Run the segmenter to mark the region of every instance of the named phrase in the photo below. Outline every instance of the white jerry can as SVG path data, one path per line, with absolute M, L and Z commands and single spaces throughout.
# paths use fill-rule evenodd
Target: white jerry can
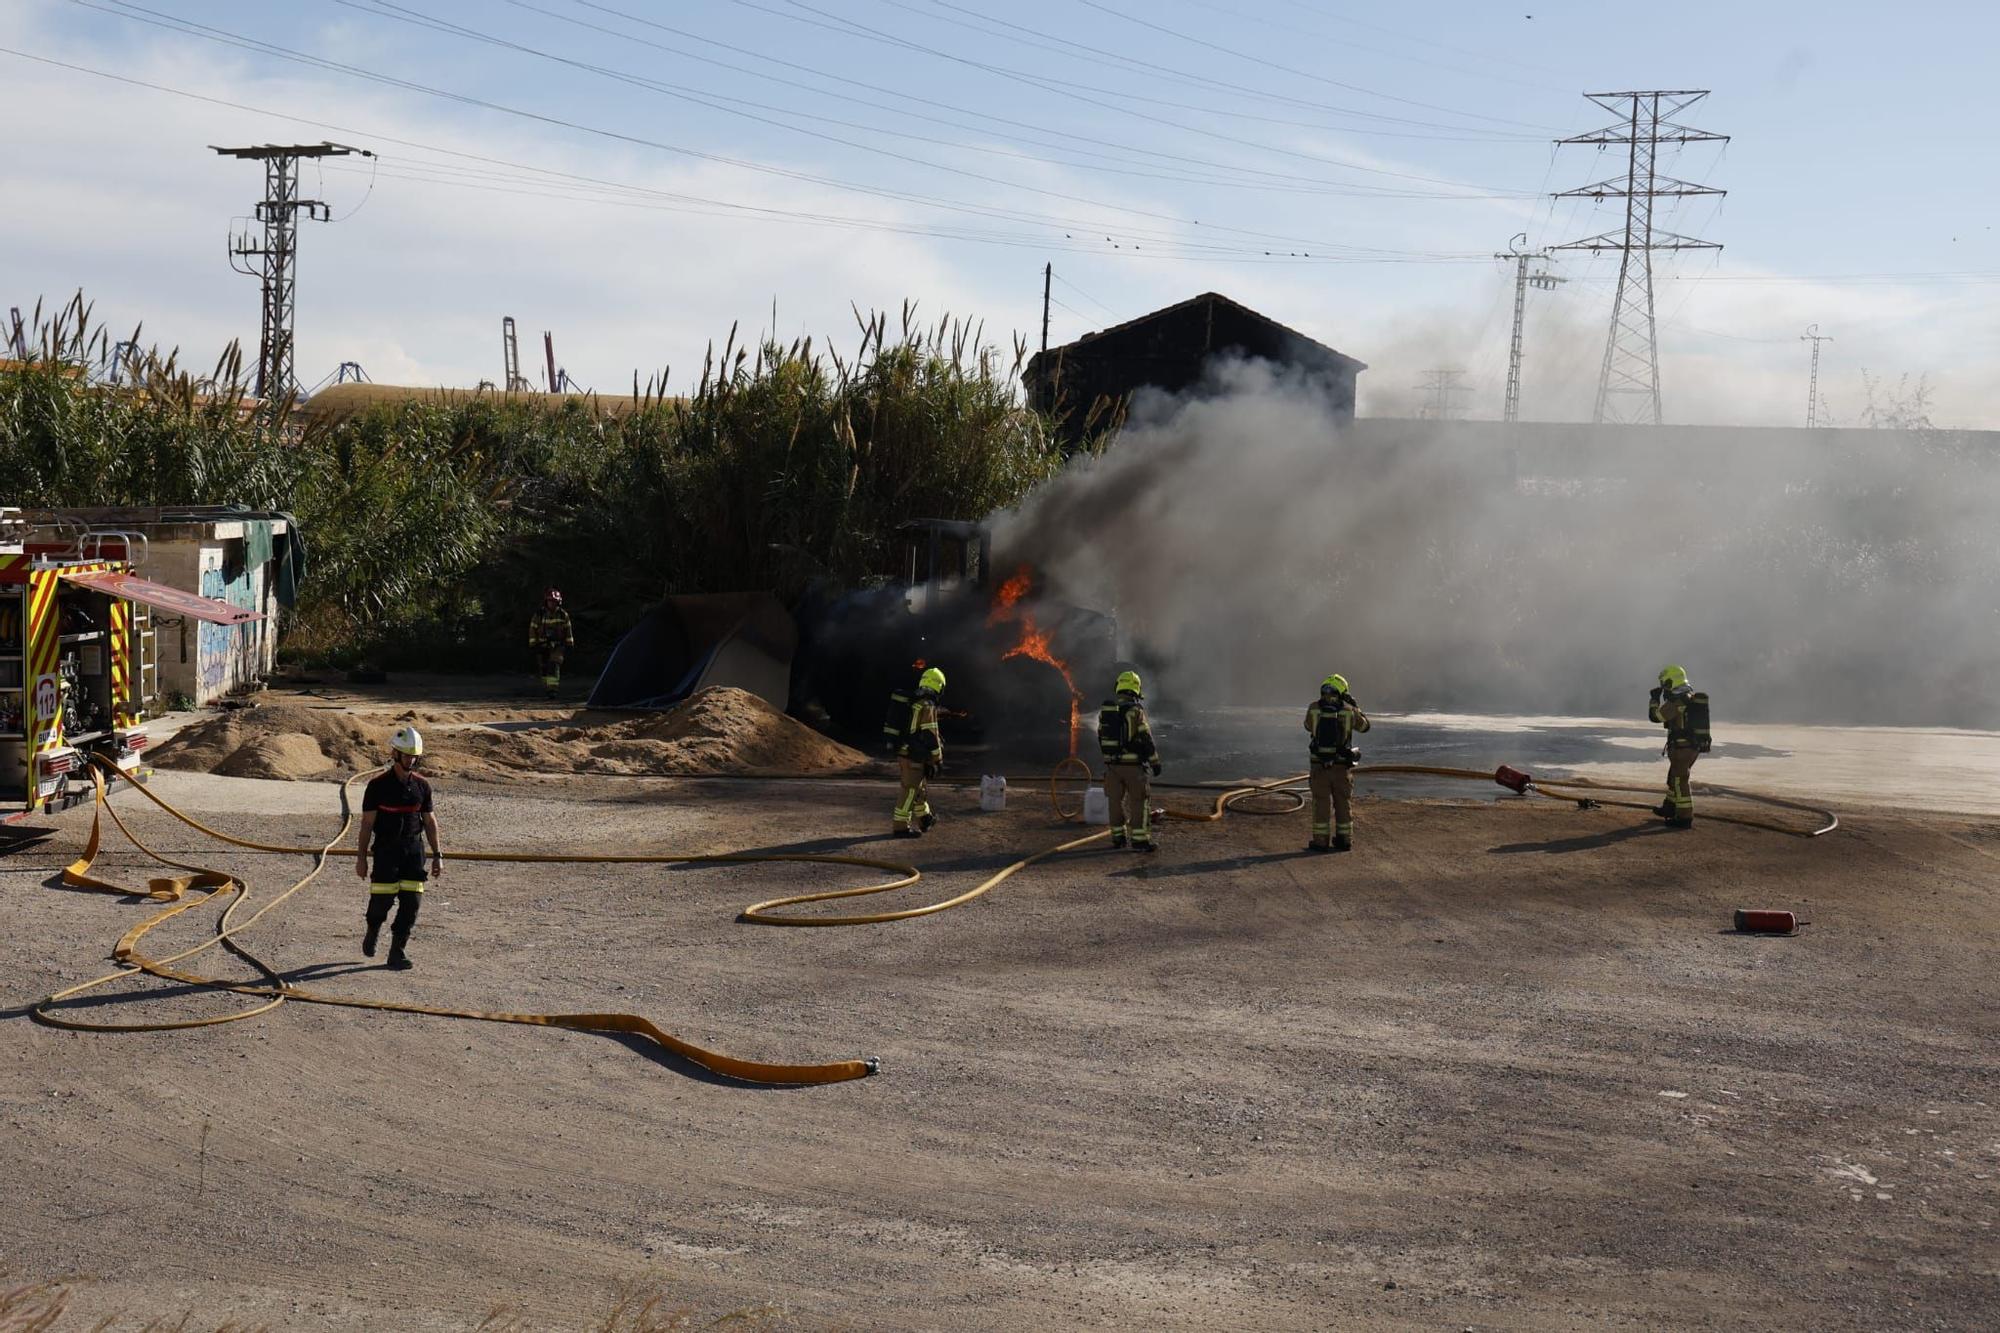
M 1006 809 L 1007 784 L 1004 775 L 982 775 L 980 782 L 979 808 L 985 812 L 1000 812 Z
M 1094 785 L 1087 788 L 1084 794 L 1083 809 L 1084 823 L 1098 825 L 1108 825 L 1110 820 L 1109 805 L 1103 787 Z

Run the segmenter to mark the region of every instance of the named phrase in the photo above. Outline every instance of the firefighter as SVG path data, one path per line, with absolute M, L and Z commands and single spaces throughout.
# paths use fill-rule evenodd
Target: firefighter
M 1370 731 L 1372 724 L 1348 691 L 1346 678 L 1336 672 L 1322 681 L 1319 698 L 1307 710 L 1304 725 L 1309 734 L 1310 780 L 1313 820 L 1311 838 L 1306 850 L 1316 853 L 1351 851 L 1353 828 L 1352 815 L 1353 769 L 1360 758 L 1352 743 L 1355 733 Z
M 370 882 L 362 950 L 367 957 L 375 956 L 379 932 L 393 905 L 396 910 L 386 966 L 397 971 L 412 967 L 405 948 L 418 916 L 427 879 L 443 875 L 439 836 L 430 783 L 416 771 L 423 751 L 423 738 L 413 726 L 398 727 L 391 739 L 391 765 L 367 784 L 364 793 L 355 873 Z M 430 852 L 427 872 L 424 853 L 426 841 Z
M 940 771 L 944 759 L 936 706 L 947 681 L 941 669 L 932 666 L 922 672 L 902 726 L 898 748 L 900 776 L 900 800 L 893 813 L 892 830 L 896 837 L 917 837 L 930 830 L 937 821 L 926 799 L 926 782 Z
M 561 590 L 550 588 L 546 591 L 542 608 L 530 621 L 528 638 L 529 647 L 536 657 L 537 670 L 547 697 L 556 698 L 561 668 L 566 651 L 575 645 L 571 621 L 563 606 Z
M 1685 669 L 1678 665 L 1664 666 L 1650 695 L 1649 720 L 1663 725 L 1668 733 L 1664 752 L 1668 760 L 1667 796 L 1654 812 L 1674 828 L 1692 828 L 1695 818 L 1690 782 L 1691 766 L 1710 746 L 1707 694 L 1693 690 Z
M 1152 832 L 1148 774 L 1157 777 L 1163 769 L 1144 710 L 1142 684 L 1137 672 L 1125 671 L 1115 679 L 1115 697 L 1101 706 L 1097 736 L 1104 762 L 1103 784 L 1109 807 L 1113 848 L 1123 848 L 1129 844 L 1135 851 L 1151 853 L 1159 849 Z

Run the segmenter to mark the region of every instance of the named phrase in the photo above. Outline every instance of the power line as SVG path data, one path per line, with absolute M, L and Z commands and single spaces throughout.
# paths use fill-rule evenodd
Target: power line
M 1356 197 L 1464 200 L 1527 197 L 1517 191 L 1486 195 L 1470 192 L 1476 187 L 1455 187 L 1450 191 L 1395 189 L 1363 182 L 1339 181 L 1125 147 L 1125 151 L 1164 157 L 1212 172 L 1234 173 L 1232 177 L 1178 173 L 1130 165 L 1105 165 L 1044 157 L 983 143 L 971 143 L 795 110 L 704 89 L 681 88 L 656 79 L 568 57 L 435 17 L 389 0 L 331 0 L 337 4 L 375 16 L 509 49 L 762 123 L 939 170 L 989 181 L 997 179 L 771 120 L 743 108 L 943 147 L 1089 171 L 1186 183 L 1315 195 L 1344 195 Z M 515 7 L 627 42 L 633 41 L 750 76 L 764 78 L 820 96 L 832 96 L 904 117 L 908 112 L 863 99 L 835 93 L 689 53 L 593 23 L 558 14 L 523 0 L 506 0 Z M 1063 143 L 1052 145 L 1029 140 L 1035 147 L 1049 147 L 1114 164 L 1118 159 Z M 1007 181 L 1010 188 L 1036 189 Z M 1342 170 L 1371 170 L 1341 164 Z
M 1055 280 L 1062 283 L 1080 296 L 1089 301 L 1114 319 L 1122 318 L 1118 311 L 1081 288 L 1072 281 L 1060 274 L 1054 274 Z
M 1652 219 L 1656 199 L 1723 194 L 1716 188 L 1661 176 L 1655 167 L 1659 145 L 1720 140 L 1728 137 L 1679 125 L 1673 118 L 1708 96 L 1707 91 L 1655 90 L 1584 95 L 1592 102 L 1625 118 L 1622 124 L 1564 139 L 1560 143 L 1625 147 L 1627 160 L 1624 176 L 1561 192 L 1562 197 L 1624 200 L 1625 212 L 1623 229 L 1555 246 L 1554 250 L 1617 251 L 1622 259 L 1593 413 L 1594 423 L 1617 415 L 1619 399 L 1638 399 L 1631 419 L 1657 425 L 1662 419 L 1652 259 L 1653 252 L 1698 249 L 1720 250 L 1721 246 L 1656 228 Z
M 999 36 L 1008 41 L 1099 65 L 1109 60 L 1148 77 L 1173 79 L 1178 87 L 1195 84 L 1234 95 L 1335 114 L 1451 131 L 1445 135 L 1278 120 L 1221 108 L 1189 104 L 1184 98 L 1162 102 L 1092 85 L 1092 90 L 1175 108 L 1341 132 L 1393 137 L 1469 142 L 1530 141 L 1536 136 L 1511 131 L 1489 130 L 1393 116 L 1299 98 L 1145 60 L 1109 48 L 1093 46 L 988 15 L 945 0 L 931 0 L 929 9 L 903 0 L 879 0 L 891 7 L 928 17 L 986 36 Z M 963 17 L 954 18 L 933 12 L 933 8 L 947 10 Z
M 849 36 L 860 36 L 898 48 L 915 51 L 973 68 L 1111 111 L 1194 134 L 1280 156 L 1353 168 L 1351 164 L 1318 154 L 1274 146 L 1169 119 L 1154 112 L 1140 112 L 1105 101 L 1066 84 L 939 50 L 840 17 L 834 22 L 821 21 L 785 10 L 775 10 L 751 0 L 730 0 L 739 6 Z M 1184 107 L 1184 101 L 1145 98 L 1130 94 L 1117 94 L 1131 100 L 1172 107 Z M 816 10 L 798 0 L 788 0 L 793 8 L 824 17 L 824 11 Z M 1425 177 L 1408 177 L 1437 183 L 1456 184 Z M 1405 173 L 1383 172 L 1388 175 L 1401 175 Z
M 1279 29 L 1338 43 L 1344 48 L 1382 56 L 1386 58 L 1533 89 L 1547 91 L 1546 86 L 1492 71 L 1475 69 L 1402 53 L 1353 41 L 1321 29 L 1291 24 L 1264 14 L 1232 7 L 1213 0 L 1177 0 L 1181 4 L 1242 20 L 1262 23 Z M 1464 52 L 1476 59 L 1491 63 L 1488 53 Z
M 2 46 L 0 52 L 36 63 L 200 103 L 473 162 L 494 170 L 415 161 L 408 164 L 445 177 L 383 169 L 382 177 L 537 197 L 634 207 L 699 216 L 728 216 L 1020 247 L 1050 247 L 1079 252 L 1102 253 L 1098 246 L 1066 236 L 1054 240 L 1044 234 L 981 232 L 951 224 L 898 221 L 740 203 L 641 186 L 454 149 L 216 97 Z M 1127 250 L 1126 255 L 1146 259 L 1196 258 L 1219 263 L 1466 263 L 1463 257 L 1409 254 L 1285 256 L 1250 247 L 1231 248 L 1186 241 L 1147 251 Z M 946 210 L 1002 220 L 1016 220 L 1004 211 L 966 207 Z M 547 186 L 543 189 L 510 188 L 487 181 Z
M 1450 115 L 1520 128 L 1546 130 L 1550 127 L 1453 108 L 1387 93 L 1334 79 L 1223 46 L 1118 10 L 1098 0 L 1078 0 L 1087 7 L 1200 47 L 1268 68 L 1331 86 L 1401 104 Z
M 83 7 L 265 55 L 547 125 L 756 172 L 947 211 L 1094 232 L 1106 230 L 1105 224 L 1091 219 L 1068 218 L 947 199 L 934 194 L 871 186 L 705 151 L 446 90 L 294 50 L 143 8 L 126 0 L 107 0 L 115 9 L 87 0 L 72 0 Z M 1306 250 L 1265 250 L 1264 258 L 1326 258 L 1367 252 L 1357 248 L 1186 219 L 1147 210 L 1078 200 L 1096 206 L 1173 223 L 1184 223 L 1275 244 L 1309 246 L 1323 252 L 1319 257 Z M 1110 228 L 1155 244 L 1174 240 L 1172 234 L 1113 224 Z M 1106 238 L 1118 250 L 1125 244 Z

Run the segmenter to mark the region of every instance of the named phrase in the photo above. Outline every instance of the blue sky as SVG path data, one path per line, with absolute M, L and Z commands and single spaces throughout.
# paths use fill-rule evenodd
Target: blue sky
M 1714 90 L 1686 119 L 1733 140 L 1689 147 L 1665 169 L 1730 193 L 1661 207 L 1660 224 L 1726 243 L 1722 253 L 1661 257 L 1658 304 L 1668 414 L 1675 419 L 1787 424 L 1803 416 L 1806 325 L 1829 335 L 1823 381 L 1836 420 L 1861 412 L 1860 374 L 1929 376 L 1940 421 L 1997 427 L 1995 314 L 2000 272 L 1983 128 L 1995 119 L 1988 69 L 2000 22 L 1986 5 L 1680 5 L 1672 13 L 1576 3 L 1358 5 L 1331 0 L 734 0 L 85 0 L 0 0 L 0 47 L 0 79 L 11 106 L 37 108 L 43 131 L 0 154 L 0 307 L 85 288 L 106 315 L 205 358 L 230 336 L 255 337 L 256 288 L 225 265 L 223 234 L 262 187 L 254 167 L 213 157 L 203 145 L 331 138 L 380 151 L 306 177 L 339 218 L 301 240 L 300 373 L 308 383 L 350 359 L 381 380 L 465 384 L 497 375 L 500 316 L 517 316 L 534 361 L 545 327 L 577 381 L 610 389 L 669 364 L 678 383 L 730 324 L 852 343 L 850 303 L 972 315 L 996 342 L 1039 335 L 1042 263 L 1056 266 L 1051 336 L 1058 342 L 1208 289 L 1221 290 L 1365 360 L 1363 411 L 1410 411 L 1418 378 L 1438 366 L 1464 369 L 1471 415 L 1498 414 L 1511 294 L 1508 270 L 1490 258 L 1517 231 L 1552 244 L 1616 227 L 1615 207 L 1545 197 L 1621 170 L 1608 154 L 1550 142 L 1609 122 L 1581 92 L 1660 87 Z M 1526 415 L 1560 420 L 1588 413 L 1616 260 L 1566 257 L 1564 288 L 1530 297 Z M 46 60 L 118 75 L 237 106 L 118 83 Z M 211 38 L 286 48 L 304 61 Z

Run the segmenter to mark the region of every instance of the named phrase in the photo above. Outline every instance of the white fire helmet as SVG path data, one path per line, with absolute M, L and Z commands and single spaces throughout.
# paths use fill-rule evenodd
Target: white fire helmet
M 421 756 L 424 751 L 423 738 L 415 727 L 406 725 L 396 729 L 391 739 L 392 749 L 398 752 L 412 756 Z

